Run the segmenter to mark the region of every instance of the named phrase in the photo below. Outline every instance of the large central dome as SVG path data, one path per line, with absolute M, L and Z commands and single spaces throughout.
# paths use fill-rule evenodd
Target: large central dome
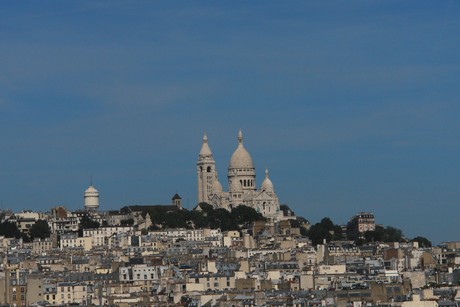
M 244 148 L 243 143 L 243 138 L 241 130 L 240 129 L 238 136 L 238 146 L 237 148 L 232 155 L 230 161 L 228 169 L 254 169 L 254 166 L 252 158 L 247 150 Z

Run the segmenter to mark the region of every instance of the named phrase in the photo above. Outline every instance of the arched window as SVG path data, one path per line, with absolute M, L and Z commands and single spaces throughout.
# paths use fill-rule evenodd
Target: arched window
M 211 172 L 211 167 L 209 165 L 207 168 L 207 172 Z

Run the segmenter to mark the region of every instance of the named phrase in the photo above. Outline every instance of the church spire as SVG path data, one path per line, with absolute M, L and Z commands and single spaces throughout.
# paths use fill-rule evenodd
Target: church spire
M 208 141 L 206 133 L 204 133 L 203 138 L 202 146 L 199 155 L 200 157 L 211 156 L 212 156 L 212 153 L 210 148 L 208 144 Z
M 243 143 L 243 136 L 241 128 L 240 127 L 238 134 L 238 143 L 241 144 Z

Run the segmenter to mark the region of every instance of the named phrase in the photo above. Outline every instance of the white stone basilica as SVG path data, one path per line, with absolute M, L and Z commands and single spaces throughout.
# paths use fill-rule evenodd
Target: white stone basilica
M 256 174 L 254 164 L 252 158 L 243 145 L 243 136 L 240 129 L 238 136 L 238 145 L 231 157 L 228 168 L 228 192 L 223 191 L 222 186 L 219 181 L 214 159 L 205 133 L 197 164 L 198 188 L 198 203 L 204 202 L 210 204 L 215 208 L 223 208 L 230 211 L 233 208 L 242 204 L 253 208 L 267 218 L 278 220 L 283 219 L 283 213 L 280 209 L 279 201 L 274 189 L 273 184 L 269 178 L 268 169 L 265 173 L 265 178 L 260 189 L 256 189 Z

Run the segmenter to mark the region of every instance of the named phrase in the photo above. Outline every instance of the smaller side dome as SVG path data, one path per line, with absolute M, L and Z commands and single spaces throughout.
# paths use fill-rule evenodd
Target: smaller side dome
M 269 178 L 269 173 L 268 169 L 266 169 L 265 174 L 265 178 L 262 184 L 262 190 L 265 191 L 274 193 L 274 187 L 272 182 Z

